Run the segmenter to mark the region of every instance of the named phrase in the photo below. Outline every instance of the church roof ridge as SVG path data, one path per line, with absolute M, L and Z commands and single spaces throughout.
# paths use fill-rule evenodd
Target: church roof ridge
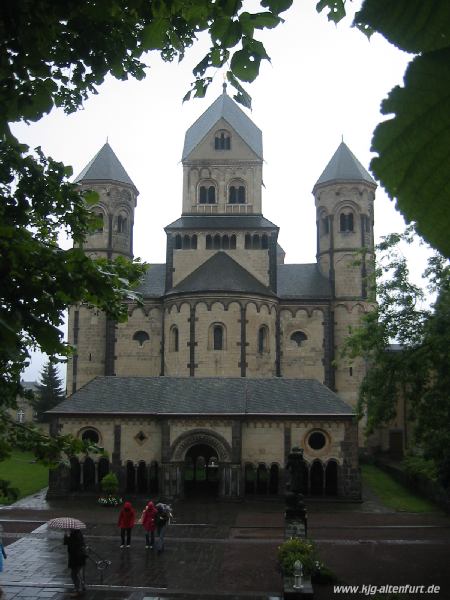
M 186 132 L 182 158 L 183 161 L 201 141 L 221 118 L 222 118 L 236 131 L 259 158 L 263 159 L 262 131 L 255 124 L 233 100 L 224 92 L 209 106 L 189 128 Z
M 137 191 L 136 187 L 108 142 L 106 142 L 81 172 L 74 180 L 74 184 L 83 181 L 115 181 L 121 183 L 125 183 L 134 187 Z
M 314 190 L 318 186 L 340 181 L 363 181 L 376 186 L 376 183 L 370 174 L 352 152 L 346 144 L 342 141 L 335 152 L 314 186 Z

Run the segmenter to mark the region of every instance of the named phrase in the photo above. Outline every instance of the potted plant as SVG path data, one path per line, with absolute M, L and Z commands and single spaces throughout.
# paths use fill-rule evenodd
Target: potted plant
M 118 496 L 118 492 L 119 484 L 117 476 L 113 473 L 109 473 L 103 477 L 100 483 L 100 485 L 102 492 L 102 496 L 99 497 L 98 502 L 100 504 L 103 506 L 117 506 L 122 503 L 122 498 Z

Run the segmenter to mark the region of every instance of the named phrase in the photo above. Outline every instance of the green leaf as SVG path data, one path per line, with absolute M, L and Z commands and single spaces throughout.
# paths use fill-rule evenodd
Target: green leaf
M 317 12 L 321 12 L 326 8 L 328 8 L 328 20 L 337 23 L 344 18 L 346 14 L 345 7 L 345 0 L 321 0 L 317 3 L 316 8 Z
M 243 49 L 234 53 L 231 60 L 230 67 L 235 76 L 242 81 L 251 82 L 257 77 L 259 70 L 260 58 L 255 58 L 254 54 L 245 49 Z
M 233 47 L 240 41 L 242 34 L 241 22 L 226 18 L 219 18 L 214 21 L 210 28 L 210 35 L 214 43 L 218 43 L 225 48 Z
M 155 18 L 150 24 L 145 26 L 141 34 L 141 40 L 143 49 L 148 50 L 164 48 L 168 38 L 167 35 L 170 25 L 169 20 L 165 18 Z
M 386 115 L 394 113 L 394 117 L 378 125 L 374 133 L 372 148 L 379 155 L 372 160 L 371 167 L 391 198 L 396 198 L 398 207 L 408 222 L 416 221 L 418 232 L 433 246 L 446 256 L 450 257 L 449 213 L 450 179 L 450 48 L 418 56 L 410 64 L 405 74 L 404 87 L 396 86 L 382 104 L 382 113 Z M 433 200 L 426 202 L 426 198 Z
M 291 7 L 293 0 L 261 0 L 261 6 L 269 8 L 270 11 L 275 14 L 278 14 L 285 11 Z
M 450 46 L 450 2 L 446 0 L 425 1 L 421 0 L 381 0 L 365 0 L 361 10 L 355 15 L 355 24 L 368 26 L 380 33 L 399 48 L 409 52 L 419 53 L 436 50 Z

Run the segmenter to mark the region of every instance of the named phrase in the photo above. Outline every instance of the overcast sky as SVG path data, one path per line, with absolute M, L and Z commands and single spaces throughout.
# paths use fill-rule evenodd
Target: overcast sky
M 249 116 L 263 132 L 264 154 L 264 172 L 263 211 L 265 216 L 280 227 L 279 242 L 286 252 L 286 263 L 315 263 L 316 242 L 314 201 L 311 190 L 342 139 L 367 169 L 372 155 L 370 149 L 373 130 L 380 119 L 380 102 L 396 84 L 401 84 L 406 65 L 410 58 L 376 34 L 369 40 L 352 26 L 349 17 L 336 27 L 315 10 L 316 0 L 294 2 L 294 7 L 284 13 L 285 23 L 275 29 L 255 34 L 265 45 L 272 62 L 263 66 L 257 80 L 246 87 L 253 99 L 253 109 Z M 19 139 L 33 147 L 40 145 L 47 154 L 73 167 L 76 176 L 107 140 L 140 192 L 135 216 L 134 237 L 135 255 L 150 263 L 165 262 L 165 226 L 181 214 L 182 167 L 180 163 L 185 131 L 208 107 L 222 91 L 223 74 L 217 73 L 205 99 L 181 102 L 193 79 L 192 68 L 204 56 L 208 41 L 204 38 L 189 51 L 181 63 L 163 64 L 156 53 L 148 55 L 146 61 L 150 68 L 144 81 L 119 81 L 109 78 L 75 115 L 67 115 L 57 109 L 36 124 L 15 126 L 14 130 Z M 382 189 L 378 189 L 375 205 L 375 237 L 403 229 L 403 219 Z M 36 379 L 42 367 L 42 357 L 37 355 L 23 376 L 27 380 Z M 425 251 L 418 249 L 415 259 L 418 271 Z M 355 2 L 349 6 L 355 8 L 361 3 Z

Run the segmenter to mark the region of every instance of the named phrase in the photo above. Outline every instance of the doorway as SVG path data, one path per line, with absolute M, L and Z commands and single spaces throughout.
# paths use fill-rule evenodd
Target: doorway
M 214 497 L 218 495 L 219 489 L 219 468 L 217 452 L 210 446 L 206 444 L 196 444 L 187 451 L 185 456 L 184 471 L 184 491 L 187 496 L 203 496 Z

